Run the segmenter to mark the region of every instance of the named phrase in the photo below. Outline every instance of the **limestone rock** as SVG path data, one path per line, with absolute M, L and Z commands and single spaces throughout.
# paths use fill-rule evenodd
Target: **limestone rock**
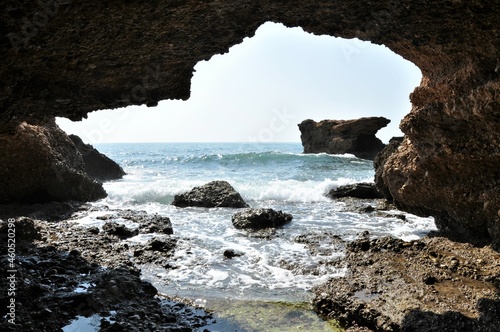
M 234 227 L 240 229 L 254 229 L 273 228 L 280 227 L 290 222 L 293 218 L 291 214 L 285 213 L 281 211 L 276 211 L 272 209 L 259 208 L 257 209 L 250 209 L 243 211 L 235 213 L 232 218 L 232 222 Z
M 47 120 L 43 124 L 35 125 L 23 123 L 18 126 L 14 136 L 8 133 L 0 134 L 0 189 L 0 203 L 39 203 L 55 201 L 91 201 L 106 197 L 106 193 L 100 184 L 90 179 L 85 172 L 82 157 L 64 132 L 58 128 L 54 120 Z
M 406 137 L 398 151 L 392 154 L 383 167 L 383 179 L 399 207 L 424 215 L 434 215 L 441 231 L 451 236 L 460 235 L 467 240 L 500 241 L 500 126 L 499 117 L 500 29 L 496 28 L 500 14 L 500 4 L 497 0 L 452 1 L 443 2 L 427 0 L 378 1 L 368 0 L 261 1 L 241 0 L 236 7 L 232 2 L 217 0 L 206 2 L 170 1 L 126 2 L 111 6 L 106 2 L 56 2 L 57 9 L 47 7 L 48 2 L 40 2 L 38 8 L 28 1 L 5 0 L 0 3 L 1 32 L 4 43 L 0 44 L 4 65 L 0 67 L 0 132 L 13 134 L 22 122 L 37 124 L 48 116 L 63 116 L 76 121 L 86 117 L 89 112 L 141 104 L 154 107 L 161 99 L 189 99 L 193 68 L 200 61 L 210 59 L 213 55 L 226 53 L 230 47 L 253 35 L 258 27 L 266 21 L 280 22 L 289 27 L 301 27 L 307 32 L 346 38 L 357 38 L 385 46 L 418 66 L 423 75 L 421 83 L 409 97 L 413 105 L 410 113 L 400 125 Z M 354 43 L 346 43 L 343 51 L 346 61 L 350 61 L 363 50 Z M 22 190 L 2 182 L 2 196 L 17 199 Z M 8 159 L 11 168 L 27 169 L 32 161 L 21 159 Z M 72 193 L 73 197 L 84 199 L 97 196 Z M 49 171 L 37 174 L 54 180 Z M 88 194 L 93 185 L 81 182 Z M 10 177 L 10 170 L 1 176 Z
M 448 239 L 439 237 L 427 237 L 420 240 L 408 242 L 388 237 L 372 239 L 363 237 L 347 244 L 345 254 L 334 266 L 349 266 L 349 273 L 345 276 L 331 279 L 327 282 L 314 287 L 312 291 L 315 295 L 313 302 L 314 309 L 322 316 L 337 320 L 350 331 L 496 331 L 500 323 L 500 304 L 494 276 L 500 274 L 500 266 L 497 265 L 498 253 L 489 246 L 474 249 L 470 244 L 453 242 Z
M 377 189 L 388 201 L 392 202 L 393 198 L 392 197 L 389 189 L 383 178 L 383 172 L 384 168 L 382 167 L 389 156 L 394 152 L 395 152 L 400 145 L 404 137 L 393 137 L 389 142 L 389 144 L 376 156 L 374 160 L 375 176 L 375 185 Z
M 332 189 L 327 195 L 328 197 L 333 198 L 351 197 L 363 199 L 372 199 L 383 198 L 382 194 L 380 194 L 374 184 L 368 183 L 357 183 L 352 185 L 341 186 L 335 189 Z
M 352 154 L 359 158 L 368 159 L 373 159 L 385 146 L 375 135 L 378 130 L 386 126 L 391 121 L 382 117 L 369 117 L 352 120 L 325 120 L 318 122 L 309 119 L 304 121 L 298 125 L 301 132 L 301 138 L 304 149 L 304 153 L 316 153 L 343 154 L 347 153 Z
M 75 145 L 82 156 L 84 163 L 84 167 L 86 172 L 90 177 L 100 181 L 104 181 L 120 179 L 126 174 L 122 168 L 122 167 L 108 157 L 96 150 L 92 145 L 84 143 L 81 138 L 75 135 L 69 135 L 69 137 Z
M 205 207 L 209 208 L 218 207 L 244 208 L 249 207 L 238 192 L 226 181 L 212 181 L 202 186 L 193 188 L 190 192 L 184 193 L 179 195 L 175 195 L 174 200 L 172 204 L 179 207 L 186 207 L 190 206 L 197 207 Z

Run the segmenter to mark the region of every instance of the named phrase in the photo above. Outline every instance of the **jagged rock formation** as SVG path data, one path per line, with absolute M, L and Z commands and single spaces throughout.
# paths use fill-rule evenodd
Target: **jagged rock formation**
M 406 242 L 399 239 L 389 238 L 370 239 L 365 236 L 346 245 L 346 256 L 334 263 L 338 267 L 349 265 L 350 273 L 317 286 L 312 290 L 315 295 L 313 302 L 315 310 L 327 318 L 334 318 L 340 321 L 342 325 L 350 327 L 354 322 L 359 326 L 346 331 L 416 331 L 420 332 L 443 331 L 497 331 L 500 323 L 500 302 L 493 275 L 500 273 L 499 254 L 490 247 L 472 249 L 470 244 L 452 242 L 446 238 L 428 237 L 418 241 Z
M 175 195 L 172 205 L 179 207 L 205 207 L 207 208 L 222 207 L 241 208 L 250 207 L 243 199 L 239 193 L 226 181 L 212 181 L 202 186 L 196 187 L 190 191 L 182 194 Z
M 243 211 L 235 213 L 232 217 L 232 223 L 235 228 L 240 229 L 244 229 L 257 230 L 267 228 L 273 228 L 280 227 L 290 222 L 294 218 L 291 214 L 286 213 L 267 208 L 258 208 L 254 209 L 250 209 Z
M 119 165 L 108 157 L 98 151 L 92 145 L 84 143 L 81 138 L 75 135 L 69 135 L 69 137 L 75 145 L 82 156 L 86 173 L 91 177 L 97 180 L 102 181 L 121 179 L 126 174 L 120 165 Z
M 411 95 L 412 111 L 401 123 L 405 138 L 399 149 L 387 158 L 382 175 L 391 195 L 399 207 L 418 214 L 435 216 L 438 227 L 449 235 L 488 241 L 500 239 L 500 81 L 500 31 L 498 27 L 500 4 L 497 0 L 460 1 L 456 0 L 443 2 L 402 0 L 275 1 L 259 0 L 221 1 L 120 1 L 92 2 L 56 0 L 36 3 L 25 0 L 5 0 L 0 5 L 0 48 L 4 62 L 0 70 L 0 132 L 14 134 L 19 123 L 37 124 L 49 116 L 64 116 L 74 120 L 83 118 L 90 111 L 137 104 L 155 105 L 160 99 L 188 99 L 194 64 L 226 51 L 229 47 L 252 35 L 259 25 L 267 21 L 281 22 L 288 26 L 299 26 L 309 32 L 347 38 L 357 38 L 386 46 L 418 66 L 424 75 L 421 84 Z M 347 59 L 362 51 L 350 43 L 343 51 Z M 5 196 L 16 197 L 16 187 L 2 187 Z M 25 168 L 22 159 L 11 159 L 12 167 Z
M 22 122 L 18 127 L 15 134 L 0 134 L 0 189 L 0 203 L 34 203 L 71 200 L 80 201 L 93 201 L 107 196 L 102 185 L 89 178 L 85 172 L 82 157 L 64 132 L 58 128 L 54 121 L 49 121 L 41 125 L 30 125 Z
M 376 156 L 374 160 L 375 176 L 375 185 L 377 189 L 388 201 L 392 202 L 393 200 L 389 189 L 382 176 L 384 169 L 383 167 L 386 161 L 392 153 L 394 153 L 400 145 L 403 140 L 403 137 L 393 137 L 389 142 L 389 144 Z
M 309 119 L 304 121 L 298 125 L 301 133 L 301 138 L 304 149 L 304 153 L 316 153 L 343 154 L 347 153 L 352 154 L 359 158 L 368 159 L 373 159 L 386 146 L 375 135 L 380 129 L 386 126 L 391 121 L 383 117 L 368 117 L 352 120 L 324 120 L 319 122 Z
M 326 196 L 333 199 L 347 197 L 351 197 L 363 199 L 372 199 L 383 198 L 382 194 L 378 191 L 374 184 L 370 183 L 358 183 L 354 184 L 342 186 L 335 189 L 330 190 L 330 191 Z

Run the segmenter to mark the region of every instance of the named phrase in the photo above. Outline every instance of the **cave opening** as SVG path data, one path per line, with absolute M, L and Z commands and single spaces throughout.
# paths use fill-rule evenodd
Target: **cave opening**
M 391 120 L 390 124 L 376 135 L 386 144 L 391 137 L 402 135 L 398 127 L 400 121 L 411 109 L 409 94 L 420 84 L 421 72 L 416 66 L 385 47 L 356 39 L 347 39 L 313 35 L 305 32 L 300 28 L 288 28 L 281 24 L 268 22 L 258 29 L 253 37 L 244 39 L 242 43 L 234 46 L 225 54 L 214 55 L 210 60 L 199 62 L 195 67 L 191 88 L 191 97 L 187 101 L 167 100 L 160 102 L 157 107 L 136 106 L 90 113 L 87 119 L 76 123 L 64 118 L 58 118 L 57 122 L 64 131 L 80 136 L 84 141 L 92 144 L 114 142 L 300 142 L 300 134 L 297 124 L 306 119 L 322 120 L 327 119 L 343 120 L 372 116 L 384 116 Z M 161 74 L 161 66 L 156 66 L 156 74 Z

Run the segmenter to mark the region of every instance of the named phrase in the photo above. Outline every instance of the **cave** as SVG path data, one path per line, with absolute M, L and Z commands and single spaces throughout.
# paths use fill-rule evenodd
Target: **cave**
M 391 0 L 329 1 L 207 0 L 140 0 L 90 2 L 77 0 L 5 0 L 0 5 L 3 64 L 1 68 L 0 115 L 0 203 L 32 203 L 36 201 L 59 200 L 93 201 L 105 196 L 104 188 L 84 174 L 82 157 L 68 138 L 55 124 L 55 117 L 64 117 L 76 121 L 83 119 L 91 112 L 135 105 L 157 106 L 161 100 L 172 99 L 186 100 L 190 97 L 193 68 L 198 62 L 226 52 L 233 46 L 254 35 L 257 28 L 266 22 L 279 22 L 288 27 L 300 27 L 308 33 L 367 41 L 387 47 L 419 68 L 423 76 L 421 83 L 410 96 L 412 108 L 399 125 L 405 137 L 400 145 L 386 154 L 379 168 L 379 179 L 399 209 L 422 216 L 433 216 L 440 234 L 465 243 L 454 242 L 438 237 L 426 239 L 410 249 L 401 240 L 372 240 L 353 261 L 371 264 L 364 254 L 384 252 L 394 258 L 386 267 L 395 269 L 390 278 L 400 273 L 400 280 L 407 282 L 408 267 L 398 260 L 397 251 L 411 250 L 423 259 L 414 261 L 414 266 L 422 262 L 439 269 L 440 249 L 427 253 L 426 246 L 434 242 L 435 247 L 460 248 L 463 255 L 474 252 L 475 259 L 465 262 L 459 254 L 448 257 L 451 271 L 460 260 L 467 274 L 454 279 L 441 280 L 441 274 L 426 275 L 416 281 L 431 287 L 446 285 L 460 296 L 463 278 L 471 278 L 468 286 L 480 284 L 490 289 L 496 299 L 481 298 L 467 308 L 477 307 L 482 317 L 473 319 L 460 312 L 428 311 L 419 297 L 408 297 L 420 303 L 408 312 L 397 312 L 401 325 L 393 325 L 379 311 L 406 308 L 391 300 L 398 298 L 399 284 L 393 284 L 397 295 L 377 308 L 369 307 L 385 294 L 354 288 L 349 277 L 326 285 L 319 292 L 318 309 L 330 315 L 332 306 L 341 310 L 332 294 L 338 291 L 341 304 L 352 301 L 346 294 L 369 298 L 368 302 L 354 302 L 354 311 L 341 313 L 349 324 L 354 322 L 384 330 L 424 330 L 422 323 L 428 324 L 428 331 L 443 327 L 469 331 L 480 325 L 489 330 L 498 326 L 498 278 L 482 279 L 481 268 L 497 264 L 500 239 L 500 49 L 500 3 L 496 0 L 397 1 Z M 55 260 L 78 257 L 80 252 L 69 249 L 63 253 L 48 247 Z M 35 261 L 23 267 L 26 277 L 42 266 Z M 444 299 L 448 293 L 425 288 L 428 296 Z M 392 271 L 379 264 L 378 275 Z M 144 283 L 146 294 L 152 296 L 154 291 Z M 36 313 L 48 317 L 56 309 Z M 482 258 L 490 250 L 488 262 Z
M 124 142 L 300 142 L 300 133 L 296 125 L 305 119 L 350 119 L 383 115 L 392 121 L 376 134 L 382 141 L 387 142 L 394 136 L 402 136 L 398 124 L 411 108 L 409 95 L 420 82 L 422 74 L 416 66 L 384 47 L 355 39 L 347 39 L 313 35 L 305 32 L 300 28 L 288 28 L 280 24 L 268 22 L 259 27 L 252 38 L 247 38 L 240 44 L 232 46 L 227 53 L 213 56 L 210 60 L 197 63 L 191 82 L 191 94 L 188 100 L 162 100 L 156 107 L 134 106 L 90 113 L 87 119 L 74 122 L 65 118 L 57 118 L 58 125 L 67 132 L 80 136 L 84 141 L 92 144 Z M 361 146 L 366 145 L 365 141 L 360 142 Z M 366 148 L 375 150 L 375 146 Z
M 42 164 L 47 158 L 41 155 L 36 143 L 46 147 L 52 134 L 44 134 L 45 127 L 51 127 L 56 116 L 79 120 L 92 111 L 135 105 L 155 106 L 163 99 L 189 99 L 194 65 L 200 61 L 227 52 L 230 47 L 253 35 L 264 22 L 280 22 L 289 27 L 301 27 L 309 33 L 359 39 L 386 46 L 419 67 L 423 75 L 421 85 L 411 94 L 412 110 L 402 121 L 400 127 L 405 137 L 400 147 L 388 157 L 383 166 L 382 178 L 399 208 L 423 216 L 434 216 L 439 230 L 451 237 L 476 243 L 498 242 L 500 238 L 500 100 L 499 63 L 500 33 L 498 27 L 500 4 L 497 0 L 435 2 L 429 1 L 297 1 L 144 1 L 110 1 L 95 3 L 55 0 L 37 3 L 8 0 L 1 3 L 2 54 L 3 54 L 0 125 L 0 138 L 5 148 L 1 154 L 2 201 L 45 190 L 45 184 L 16 170 L 33 170 L 31 155 Z M 62 170 L 47 165 L 41 168 L 52 177 L 69 179 L 87 190 L 87 194 L 71 192 L 71 197 L 83 200 L 99 198 L 103 194 L 86 180 L 66 170 L 78 166 L 79 161 L 65 162 L 62 158 L 66 147 L 44 149 Z M 18 136 L 24 134 L 40 137 L 35 143 L 29 139 L 23 147 Z M 14 186 L 22 180 L 24 192 L 17 196 L 20 189 Z M 12 184 L 13 173 L 20 177 Z

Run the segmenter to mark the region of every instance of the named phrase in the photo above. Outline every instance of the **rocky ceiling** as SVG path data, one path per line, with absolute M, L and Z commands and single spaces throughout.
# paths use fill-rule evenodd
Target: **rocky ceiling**
M 400 123 L 406 137 L 399 149 L 388 158 L 382 176 L 396 202 L 401 208 L 423 215 L 434 215 L 440 229 L 453 235 L 469 238 L 500 239 L 500 4 L 499 0 L 400 0 L 334 0 L 282 1 L 250 0 L 186 0 L 120 0 L 98 1 L 68 0 L 4 0 L 0 5 L 0 25 L 2 54 L 0 102 L 0 133 L 14 134 L 19 123 L 25 121 L 31 124 L 43 123 L 47 117 L 62 116 L 75 120 L 85 117 L 88 112 L 137 104 L 155 106 L 162 99 L 188 99 L 190 94 L 190 82 L 195 64 L 216 54 L 227 52 L 230 47 L 253 35 L 256 29 L 266 21 L 280 22 L 290 27 L 299 26 L 309 32 L 347 38 L 358 38 L 385 45 L 419 67 L 423 74 L 422 84 L 411 94 L 412 112 Z

